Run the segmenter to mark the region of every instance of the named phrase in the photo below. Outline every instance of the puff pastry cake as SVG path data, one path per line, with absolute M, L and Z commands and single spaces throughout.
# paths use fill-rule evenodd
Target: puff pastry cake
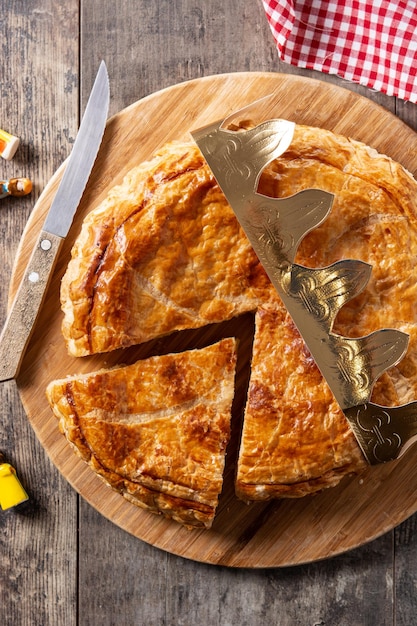
M 114 188 L 104 202 L 87 216 L 72 252 L 72 258 L 62 282 L 61 297 L 64 314 L 63 332 L 70 353 L 79 356 L 108 351 L 138 343 L 179 330 L 194 328 L 228 319 L 255 308 L 271 287 L 255 255 L 196 145 L 191 143 L 169 143 L 151 160 L 131 171 L 120 186 Z
M 234 390 L 234 379 L 236 359 L 236 341 L 232 338 L 226 338 L 215 344 L 202 349 L 151 357 L 131 365 L 63 379 L 51 382 L 47 389 L 47 397 L 64 433 L 76 452 L 108 484 L 133 503 L 156 513 L 162 513 L 189 527 L 211 527 L 222 486 L 226 449 L 230 435 L 230 419 Z
M 360 337 L 387 326 L 409 333 L 410 341 L 406 356 L 376 382 L 372 399 L 378 404 L 390 406 L 406 403 L 417 398 L 417 287 L 414 275 L 417 259 L 417 182 L 399 164 L 360 143 L 315 128 L 297 127 L 293 142 L 287 152 L 269 168 L 263 179 L 264 191 L 272 196 L 284 197 L 308 187 L 318 187 L 335 194 L 334 204 L 328 219 L 301 242 L 296 260 L 300 264 L 313 267 L 323 267 L 341 259 L 360 259 L 372 265 L 371 278 L 364 292 L 346 304 L 339 313 L 333 331 L 345 336 Z M 249 388 L 236 479 L 236 493 L 245 500 L 259 500 L 277 497 L 299 497 L 335 485 L 347 474 L 360 472 L 366 465 L 352 432 L 294 325 L 278 301 L 274 307 L 258 308 Z
M 248 396 L 236 472 L 236 493 L 245 500 L 303 496 L 337 484 L 346 474 L 361 471 L 366 465 L 354 436 L 331 394 L 195 144 L 191 142 L 177 142 L 164 146 L 151 160 L 135 168 L 85 220 L 62 283 L 63 333 L 70 353 L 77 356 L 109 351 L 179 331 L 231 319 L 246 311 L 254 311 L 256 322 Z M 410 345 L 406 357 L 377 382 L 372 400 L 385 405 L 401 403 L 417 398 L 416 283 L 413 277 L 417 259 L 417 183 L 401 165 L 360 143 L 325 130 L 296 125 L 293 142 L 286 153 L 267 167 L 260 180 L 259 193 L 282 198 L 307 188 L 320 188 L 336 195 L 331 215 L 302 241 L 295 262 L 318 268 L 346 258 L 360 259 L 373 265 L 371 279 L 364 292 L 343 307 L 333 329 L 346 336 L 361 336 L 383 327 L 393 327 L 410 334 Z

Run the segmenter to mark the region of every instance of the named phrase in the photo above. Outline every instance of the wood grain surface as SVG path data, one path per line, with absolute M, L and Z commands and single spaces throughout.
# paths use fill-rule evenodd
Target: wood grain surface
M 417 173 L 416 135 L 412 130 L 393 115 L 366 98 L 334 85 L 298 76 L 270 73 L 244 72 L 211 76 L 175 85 L 144 98 L 118 113 L 109 120 L 100 152 L 74 223 L 58 264 L 17 381 L 24 407 L 37 436 L 54 463 L 75 489 L 104 516 L 133 535 L 168 552 L 198 561 L 235 567 L 261 568 L 305 563 L 334 555 L 364 544 L 394 527 L 417 510 L 417 479 L 413 474 L 417 451 L 412 449 L 399 461 L 369 469 L 360 476 L 344 480 L 340 486 L 313 497 L 247 505 L 235 498 L 233 485 L 234 463 L 239 429 L 238 425 L 244 402 L 253 325 L 251 315 L 214 327 L 177 335 L 124 351 L 75 360 L 67 355 L 60 329 L 59 284 L 69 258 L 70 250 L 83 218 L 132 167 L 148 157 L 166 141 L 187 136 L 189 131 L 221 118 L 265 95 L 274 95 L 255 111 L 263 117 L 282 117 L 301 123 L 323 127 L 364 142 L 397 160 L 413 173 Z M 229 333 L 239 335 L 242 344 L 234 418 L 234 442 L 229 450 L 224 487 L 215 521 L 210 531 L 187 531 L 177 524 L 137 508 L 109 489 L 72 452 L 58 428 L 46 401 L 44 390 L 51 379 L 145 357 L 153 353 L 201 346 Z M 16 290 L 62 173 L 61 167 L 46 187 L 29 220 L 20 244 L 10 290 L 10 300 Z
M 286 568 L 232 568 L 207 564 L 177 556 L 138 539 L 103 516 L 72 488 L 48 457 L 27 418 L 14 380 L 0 385 L 0 448 L 14 465 L 31 498 L 28 503 L 0 514 L 0 623 L 9 625 L 54 626 L 190 626 L 196 624 L 213 626 L 409 626 L 416 622 L 417 596 L 417 513 L 370 543 L 328 559 Z M 417 131 L 417 106 L 333 76 L 291 66 L 279 60 L 261 0 L 111 0 L 67 0 L 64 4 L 51 0 L 0 0 L 2 44 L 0 126 L 22 138 L 19 150 L 12 162 L 0 161 L 1 179 L 28 175 L 34 183 L 34 193 L 24 198 L 6 198 L 1 201 L 0 220 L 1 281 L 0 314 L 5 319 L 10 277 L 22 231 L 42 190 L 70 151 L 100 60 L 105 59 L 111 80 L 111 116 L 152 92 L 187 80 L 226 72 L 263 71 L 316 78 L 322 86 L 337 85 L 382 106 Z

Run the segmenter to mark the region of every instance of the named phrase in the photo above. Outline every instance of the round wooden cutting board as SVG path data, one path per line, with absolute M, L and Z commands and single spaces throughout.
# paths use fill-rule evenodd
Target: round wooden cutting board
M 22 400 L 29 419 L 40 441 L 57 467 L 78 492 L 102 514 L 133 535 L 166 551 L 202 562 L 239 567 L 268 567 L 293 565 L 325 558 L 358 546 L 390 530 L 417 510 L 417 447 L 413 447 L 398 461 L 369 468 L 360 476 L 345 479 L 339 486 L 312 497 L 247 505 L 236 498 L 233 485 L 235 455 L 239 431 L 238 422 L 244 403 L 248 366 L 243 362 L 237 373 L 237 395 L 234 414 L 234 439 L 228 454 L 223 491 L 212 530 L 206 531 L 187 531 L 178 524 L 135 507 L 105 485 L 73 452 L 62 434 L 45 398 L 45 388 L 51 380 L 149 356 L 160 348 L 161 341 L 105 355 L 76 359 L 68 357 L 60 329 L 62 318 L 59 301 L 60 281 L 69 259 L 70 250 L 85 215 L 102 200 L 110 188 L 121 182 L 127 171 L 152 155 L 155 150 L 169 140 L 186 137 L 190 131 L 220 119 L 261 97 L 273 93 L 273 98 L 267 102 L 269 116 L 286 118 L 296 122 L 326 128 L 364 142 L 400 162 L 413 174 L 417 174 L 417 139 L 414 132 L 390 113 L 363 97 L 325 82 L 290 75 L 267 73 L 238 73 L 208 77 L 180 84 L 151 95 L 135 103 L 109 120 L 99 154 L 72 228 L 60 257 L 17 381 Z M 227 324 L 163 338 L 163 351 L 198 347 L 218 339 L 220 334 L 238 336 L 249 360 L 253 325 L 251 315 Z M 62 174 L 61 167 L 48 184 L 33 211 L 22 238 L 11 283 L 10 301 L 14 295 Z

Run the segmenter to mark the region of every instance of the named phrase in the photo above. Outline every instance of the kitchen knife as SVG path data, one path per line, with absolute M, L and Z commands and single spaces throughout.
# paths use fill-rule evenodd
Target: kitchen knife
M 8 315 L 0 337 L 0 381 L 8 380 L 17 376 L 28 343 L 64 240 L 69 230 L 89 177 L 101 143 L 108 115 L 110 91 L 106 63 L 101 62 L 78 133 L 61 181 L 31 256 Z

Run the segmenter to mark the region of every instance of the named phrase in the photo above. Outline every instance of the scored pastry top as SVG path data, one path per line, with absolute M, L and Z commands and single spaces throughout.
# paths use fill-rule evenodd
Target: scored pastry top
M 113 350 L 184 330 L 232 319 L 247 311 L 255 312 L 256 331 L 238 467 L 249 471 L 246 476 L 239 474 L 239 491 L 244 499 L 303 495 L 337 484 L 345 475 L 362 470 L 366 462 L 351 428 L 323 378 L 212 173 L 194 141 L 178 141 L 165 145 L 148 161 L 134 168 L 121 184 L 112 189 L 105 200 L 86 217 L 62 283 L 63 331 L 70 353 L 77 356 Z M 401 165 L 362 144 L 326 130 L 296 125 L 290 147 L 278 158 L 265 167 L 259 179 L 258 192 L 269 198 L 286 198 L 306 189 L 319 188 L 335 197 L 328 217 L 300 241 L 294 261 L 297 265 L 314 269 L 356 258 L 373 268 L 369 276 L 365 274 L 355 297 L 344 302 L 331 325 L 335 335 L 357 338 L 389 326 L 410 335 L 408 351 L 402 360 L 379 377 L 373 388 L 371 402 L 393 407 L 413 400 L 417 395 L 417 299 L 414 269 L 417 258 L 417 183 Z

